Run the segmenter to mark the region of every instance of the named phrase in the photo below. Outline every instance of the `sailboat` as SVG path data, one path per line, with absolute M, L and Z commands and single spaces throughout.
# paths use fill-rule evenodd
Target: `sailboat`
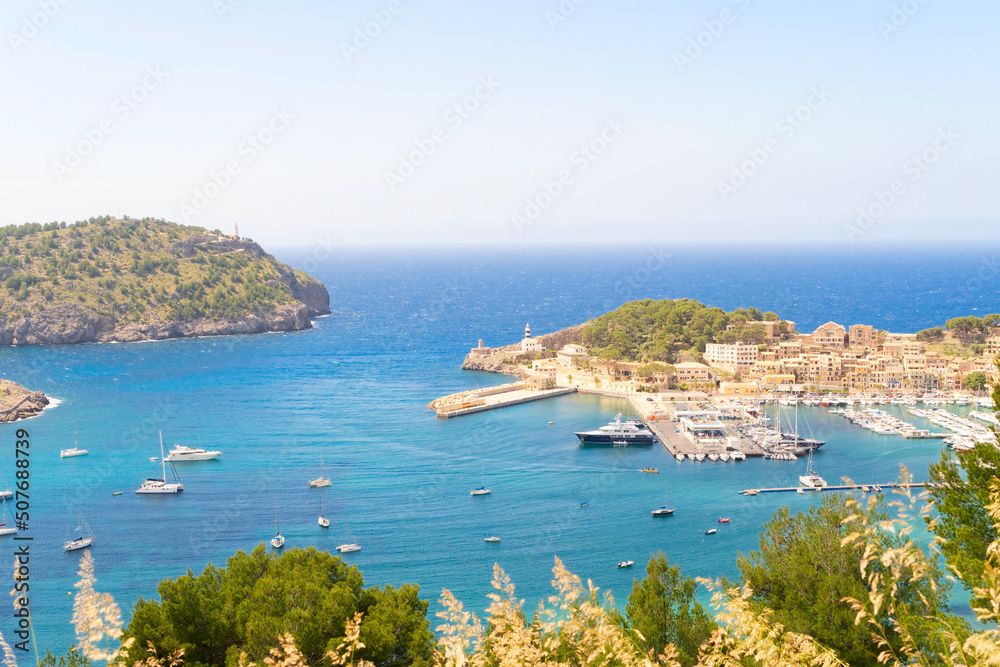
M 94 536 L 90 528 L 82 518 L 78 510 L 78 525 L 77 529 L 79 536 L 75 538 L 71 537 L 64 545 L 64 550 L 68 552 L 85 548 L 90 546 L 94 539 Z M 84 537 L 82 528 L 85 524 L 87 528 L 87 536 Z
M 8 527 L 6 521 L 6 504 L 4 500 L 3 504 L 4 508 L 4 512 L 3 523 L 0 523 L 0 536 L 4 536 L 14 534 L 18 531 L 16 527 Z
M 322 488 L 320 488 L 320 511 L 318 519 L 318 525 L 325 528 L 329 527 L 330 521 L 324 516 L 323 509 L 322 492 Z
M 162 431 L 159 431 L 159 437 L 160 441 L 161 457 L 162 478 L 147 478 L 135 492 L 138 494 L 175 494 L 183 490 L 183 485 L 178 482 L 174 483 L 166 483 L 165 465 L 166 463 L 163 456 L 163 448 Z M 177 473 L 173 469 L 175 478 Z
M 673 514 L 675 510 L 667 508 L 666 483 L 665 486 L 665 504 L 662 508 L 656 509 L 651 511 L 652 516 L 656 517 L 663 516 L 669 516 Z
M 78 444 L 75 432 L 74 437 L 74 446 L 68 449 L 60 450 L 60 457 L 64 458 L 69 457 L 73 457 L 86 455 L 89 453 L 88 450 L 78 448 Z
M 359 551 L 361 550 L 361 547 L 357 544 L 351 541 L 351 537 L 349 529 L 349 525 L 345 522 L 345 526 L 347 530 L 348 542 L 336 547 L 336 551 L 343 553 L 347 553 Z
M 482 480 L 483 478 L 483 486 L 476 488 L 471 491 L 470 495 L 474 496 L 483 495 L 487 495 L 491 493 L 491 489 L 487 489 L 485 485 L 485 471 L 483 466 Z
M 826 481 L 812 470 L 811 466 L 813 450 L 811 448 L 808 455 L 807 470 L 807 474 L 799 476 L 799 481 L 804 487 L 816 489 L 824 487 L 827 485 Z
M 286 539 L 280 534 L 280 518 L 278 514 L 278 504 L 276 498 L 276 534 L 270 541 L 273 548 L 278 549 L 283 548 Z
M 324 478 L 324 471 L 323 460 L 321 456 L 321 472 L 320 477 L 314 480 L 309 481 L 309 486 L 315 488 L 319 488 L 329 486 L 332 484 L 329 478 Z

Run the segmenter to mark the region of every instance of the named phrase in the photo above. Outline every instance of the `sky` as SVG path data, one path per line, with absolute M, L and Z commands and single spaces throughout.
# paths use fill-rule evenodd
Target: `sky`
M 0 9 L 0 77 L 5 93 L 0 112 L 0 224 L 75 220 L 101 214 L 147 216 L 241 233 L 267 246 L 537 246 L 650 242 L 875 244 L 902 241 L 1000 241 L 1000 163 L 998 3 L 992 0 L 847 0 L 820 3 L 797 0 L 479 0 L 297 0 L 281 3 L 258 0 L 7 0 Z

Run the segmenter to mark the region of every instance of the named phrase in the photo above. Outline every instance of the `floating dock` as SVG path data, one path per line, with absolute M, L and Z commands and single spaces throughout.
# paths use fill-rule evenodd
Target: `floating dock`
M 747 496 L 754 496 L 764 493 L 791 492 L 797 492 L 801 489 L 803 492 L 818 491 L 846 491 L 859 490 L 867 492 L 875 488 L 881 489 L 904 488 L 924 488 L 929 485 L 925 482 L 911 483 L 900 483 L 870 484 L 830 485 L 819 487 L 807 487 L 801 486 L 751 489 L 746 489 L 738 493 Z

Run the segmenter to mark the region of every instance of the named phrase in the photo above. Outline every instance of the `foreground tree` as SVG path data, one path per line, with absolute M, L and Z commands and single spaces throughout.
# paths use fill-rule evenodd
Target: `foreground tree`
M 943 541 L 940 547 L 950 566 L 958 571 L 967 590 L 982 586 L 988 546 L 1000 538 L 1000 533 L 988 511 L 991 485 L 1000 482 L 1000 450 L 995 442 L 977 444 L 974 449 L 954 456 L 945 449 L 939 462 L 930 466 L 929 472 L 932 485 L 928 488 L 937 512 L 935 532 Z M 1000 387 L 993 387 L 994 410 L 1000 410 Z
M 626 609 L 627 626 L 637 633 L 637 643 L 647 654 L 660 655 L 670 643 L 677 649 L 679 662 L 686 667 L 697 664 L 698 648 L 708 640 L 716 626 L 709 615 L 695 599 L 697 582 L 680 574 L 679 568 L 670 566 L 666 557 L 662 552 L 658 552 L 647 564 L 647 577 L 641 581 L 635 580 Z
M 364 589 L 361 573 L 337 557 L 313 548 L 288 550 L 277 556 L 268 554 L 261 544 L 249 554 L 239 551 L 222 569 L 210 565 L 197 577 L 190 571 L 184 576 L 159 582 L 160 601 L 138 600 L 125 635 L 136 639 L 127 657 L 130 664 L 145 658 L 150 643 L 158 655 L 168 655 L 182 649 L 186 665 L 236 665 L 242 653 L 251 661 L 262 661 L 286 634 L 290 636 L 307 664 L 316 665 L 343 641 L 348 622 L 358 611 L 365 614 L 360 626 L 360 642 L 364 644 L 357 657 L 388 667 L 426 664 L 432 655 L 433 638 L 426 615 L 428 603 L 419 599 L 417 585 Z
M 812 636 L 823 645 L 833 648 L 841 659 L 852 665 L 876 665 L 882 648 L 866 626 L 855 624 L 856 614 L 844 599 L 868 600 L 868 587 L 860 566 L 868 558 L 863 545 L 842 543 L 849 534 L 843 523 L 853 514 L 844 494 L 828 494 L 806 512 L 792 515 L 788 507 L 780 508 L 760 533 L 760 550 L 738 557 L 738 565 L 746 585 L 753 591 L 752 600 L 762 609 L 772 609 L 775 620 L 794 632 Z M 927 579 L 914 582 L 901 591 L 897 607 L 898 613 L 909 614 L 911 609 L 923 608 L 924 599 L 934 613 L 947 614 L 946 591 L 938 584 L 939 572 L 931 569 Z M 879 549 L 888 550 L 900 546 L 901 538 L 888 531 L 881 531 L 872 537 Z M 884 501 L 875 499 L 870 509 L 871 523 L 888 522 L 889 516 Z M 887 640 L 892 648 L 900 648 L 903 640 L 890 631 Z M 883 608 L 877 620 L 887 627 L 892 626 Z

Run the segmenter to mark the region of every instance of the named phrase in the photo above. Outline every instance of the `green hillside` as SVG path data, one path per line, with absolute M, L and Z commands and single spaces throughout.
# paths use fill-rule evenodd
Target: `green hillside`
M 61 312 L 59 307 L 74 306 L 66 312 L 96 317 L 112 328 L 130 324 L 185 321 L 198 319 L 227 320 L 253 314 L 274 312 L 279 306 L 296 304 L 303 291 L 326 291 L 315 279 L 280 263 L 251 241 L 225 236 L 219 232 L 148 218 L 141 219 L 100 217 L 68 224 L 60 223 L 12 225 L 0 228 L 0 325 L 46 313 Z
M 711 308 L 697 301 L 688 299 L 660 300 L 645 299 L 624 304 L 616 310 L 596 318 L 582 330 L 582 340 L 593 355 L 609 359 L 675 362 L 679 353 L 684 351 L 703 352 L 707 343 L 714 342 L 730 343 L 739 341 L 759 344 L 765 342 L 766 336 L 762 326 L 751 322 L 765 320 L 779 320 L 775 313 L 762 313 L 757 308 L 739 309 L 728 313 L 720 308 Z M 728 324 L 750 322 L 748 327 L 727 330 Z

